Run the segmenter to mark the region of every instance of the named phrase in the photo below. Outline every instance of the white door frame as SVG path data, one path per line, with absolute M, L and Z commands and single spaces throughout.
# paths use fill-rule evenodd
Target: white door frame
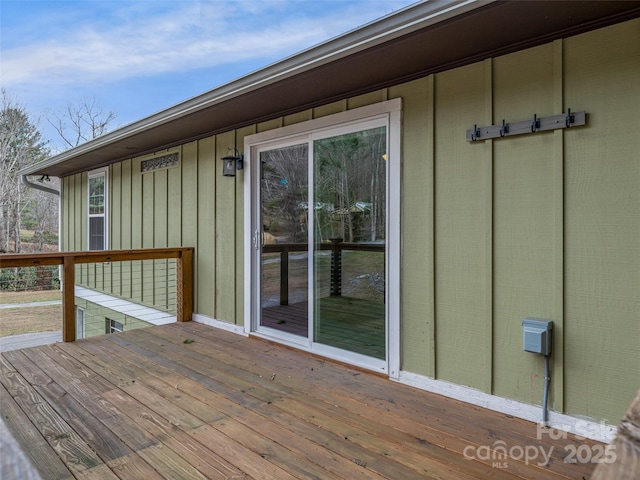
M 398 378 L 400 369 L 400 346 L 401 312 L 400 305 L 401 213 L 400 209 L 401 189 L 401 98 L 383 102 L 248 136 L 244 140 L 245 167 L 244 178 L 244 273 L 245 333 L 263 337 L 340 361 L 387 374 L 392 378 Z M 387 248 L 385 257 L 387 277 L 385 284 L 387 326 L 386 331 L 386 360 L 374 361 L 369 357 L 312 342 L 312 338 L 291 338 L 285 335 L 275 338 L 257 331 L 257 320 L 260 314 L 260 302 L 255 300 L 260 287 L 260 263 L 255 252 L 260 248 L 261 237 L 259 213 L 256 208 L 258 203 L 256 197 L 260 191 L 260 177 L 258 147 L 268 143 L 280 144 L 311 136 L 324 130 L 333 130 L 382 118 L 386 119 L 389 150 L 387 156 Z

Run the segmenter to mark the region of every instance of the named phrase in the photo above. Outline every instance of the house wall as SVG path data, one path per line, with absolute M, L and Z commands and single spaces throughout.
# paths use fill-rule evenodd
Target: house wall
M 241 146 L 247 135 L 398 97 L 403 98 L 402 266 L 402 369 L 530 404 L 541 404 L 543 392 L 543 363 L 541 357 L 522 351 L 522 319 L 531 316 L 554 321 L 550 409 L 617 424 L 640 382 L 640 135 L 640 83 L 640 19 L 426 77 L 415 81 L 182 145 L 180 166 L 141 175 L 139 158 L 110 166 L 110 248 L 194 246 L 196 250 L 196 313 L 239 325 L 243 323 L 243 172 L 234 179 L 222 178 L 220 157 Z M 465 140 L 466 128 L 518 121 L 563 113 L 568 108 L 587 111 L 587 126 L 470 143 Z M 63 179 L 63 247 L 68 250 L 86 249 L 86 173 Z M 86 271 L 87 279 L 113 289 L 114 273 Z
M 153 324 L 146 322 L 129 315 L 119 312 L 89 301 L 85 299 L 76 297 L 75 301 L 75 305 L 84 309 L 85 329 L 85 338 L 95 336 L 104 335 L 107 331 L 108 321 L 113 320 L 122 324 L 124 331 L 152 326 Z

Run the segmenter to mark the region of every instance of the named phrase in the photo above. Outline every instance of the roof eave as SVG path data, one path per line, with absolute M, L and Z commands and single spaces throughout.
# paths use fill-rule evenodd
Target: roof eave
M 209 91 L 24 169 L 21 174 L 63 177 L 165 149 L 220 133 L 395 85 L 428 75 L 578 34 L 640 16 L 640 1 L 597 2 L 575 0 L 539 1 L 518 1 L 438 0 L 413 5 Z
M 49 168 L 81 155 L 84 155 L 103 147 L 129 138 L 137 134 L 223 102 L 231 100 L 242 95 L 360 51 L 440 22 L 498 0 L 439 0 L 411 5 L 401 10 L 291 56 L 192 98 L 101 136 L 21 170 L 20 175 L 44 175 Z

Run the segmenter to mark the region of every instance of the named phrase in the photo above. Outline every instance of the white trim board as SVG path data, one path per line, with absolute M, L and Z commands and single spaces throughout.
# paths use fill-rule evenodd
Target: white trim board
M 533 422 L 537 427 L 541 426 L 542 407 L 488 394 L 475 389 L 401 370 L 398 378 L 389 377 L 390 380 L 433 393 L 438 394 L 487 409 Z M 549 427 L 576 435 L 605 443 L 611 443 L 616 436 L 616 427 L 602 422 L 598 423 L 592 419 L 586 419 L 549 411 Z M 243 327 L 214 319 L 200 314 L 193 314 L 193 320 L 207 325 L 244 336 L 248 336 Z M 292 346 L 301 351 L 309 351 L 297 345 Z M 253 333 L 256 337 L 270 339 L 267 337 L 259 334 Z M 279 343 L 286 345 L 280 339 Z
M 75 296 L 98 305 L 154 325 L 163 325 L 171 323 L 175 323 L 177 319 L 176 315 L 145 306 L 113 296 L 75 285 Z
M 243 186 L 244 192 L 244 273 L 245 333 L 268 337 L 277 343 L 294 344 L 298 348 L 330 358 L 377 372 L 389 373 L 393 377 L 397 377 L 400 365 L 400 288 L 401 220 L 402 112 L 402 98 L 395 98 L 385 101 L 246 136 L 244 140 L 245 170 Z M 261 170 L 260 153 L 265 150 L 296 144 L 309 144 L 308 161 L 313 164 L 313 141 L 320 139 L 375 127 L 385 127 L 387 132 L 386 191 L 386 227 L 387 237 L 385 261 L 386 279 L 386 318 L 387 322 L 386 343 L 387 357 L 382 365 L 375 359 L 321 345 L 313 341 L 313 333 L 311 329 L 303 344 L 281 332 L 270 331 L 258 325 L 261 307 L 259 298 L 261 273 L 260 248 L 261 222 L 259 204 Z M 309 299 L 313 298 L 313 258 L 309 255 Z M 313 168 L 309 167 L 309 194 L 313 199 Z M 308 245 L 314 245 L 313 230 L 309 229 Z M 313 208 L 309 216 L 309 223 L 313 223 Z M 311 321 L 308 328 L 313 328 Z
M 192 316 L 192 321 L 203 324 L 220 329 L 226 331 L 244 336 L 248 336 L 244 329 L 244 325 L 237 325 L 227 322 L 219 320 L 200 314 L 193 313 Z
M 541 426 L 542 412 L 542 407 L 485 393 L 475 389 L 409 372 L 401 371 L 397 380 L 390 378 L 403 384 L 458 400 L 484 408 L 533 422 Z M 612 443 L 616 433 L 616 427 L 603 422 L 599 423 L 590 418 L 586 419 L 549 411 L 549 427 L 583 437 L 606 443 Z

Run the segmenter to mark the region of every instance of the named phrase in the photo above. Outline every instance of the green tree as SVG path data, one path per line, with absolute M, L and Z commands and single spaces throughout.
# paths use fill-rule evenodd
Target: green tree
M 0 249 L 6 251 L 21 252 L 20 230 L 22 214 L 27 205 L 28 196 L 27 189 L 20 180 L 18 172 L 29 165 L 42 160 L 48 156 L 49 151 L 36 125 L 29 117 L 24 107 L 18 104 L 8 96 L 6 91 L 2 89 L 1 94 L 0 127 Z
M 339 221 L 338 229 L 331 227 L 332 234 L 336 230 L 339 236 L 349 242 L 367 240 L 374 241 L 385 238 L 384 225 L 386 178 L 385 171 L 386 131 L 384 127 L 380 127 L 318 140 L 314 141 L 315 181 L 315 202 L 333 205 L 333 210 L 328 220 L 331 223 Z

